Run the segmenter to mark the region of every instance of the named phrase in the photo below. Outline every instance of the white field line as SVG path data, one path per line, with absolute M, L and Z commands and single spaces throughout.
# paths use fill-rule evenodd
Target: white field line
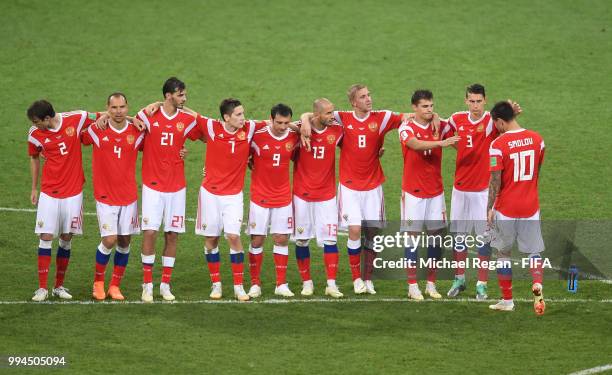
M 583 370 L 569 374 L 570 375 L 584 375 L 600 373 L 608 370 L 612 370 L 612 364 L 606 364 L 608 365 L 599 366 L 588 369 Z
M 0 207 L 0 211 L 15 212 L 22 212 L 35 213 L 37 209 L 29 208 L 20 208 L 4 207 Z M 592 280 L 596 280 L 606 284 L 612 284 L 612 280 L 602 279 L 592 275 L 588 274 L 587 273 L 586 277 Z M 340 230 L 336 233 L 340 236 L 349 236 L 347 231 Z M 85 212 L 82 214 L 89 216 L 96 216 L 96 212 Z M 193 222 L 195 221 L 195 218 L 186 218 L 186 221 Z M 478 254 L 473 250 L 468 250 L 469 253 L 474 254 Z M 556 271 L 560 271 L 562 270 L 556 267 L 551 268 Z M 513 261 L 520 261 L 520 259 L 510 259 Z M 242 225 L 246 227 L 246 222 Z
M 50 300 L 43 302 L 34 302 L 26 300 L 18 301 L 0 301 L 0 305 L 21 305 L 30 304 L 34 305 L 38 304 L 45 305 L 136 305 L 159 304 L 300 304 L 323 303 L 374 303 L 383 302 L 416 304 L 429 303 L 443 304 L 448 303 L 477 303 L 482 304 L 498 302 L 492 299 L 481 301 L 471 298 L 449 299 L 414 301 L 407 298 L 374 298 L 370 299 L 362 298 L 343 298 L 339 299 L 317 298 L 310 299 L 267 299 L 242 302 L 235 300 L 178 300 L 171 302 L 167 302 L 159 300 L 152 303 L 146 303 L 138 300 L 130 301 L 102 301 L 84 300 L 66 301 Z M 584 303 L 594 303 L 603 304 L 612 303 L 612 299 L 545 299 L 549 304 Z M 518 298 L 513 301 L 521 303 L 532 303 L 534 299 Z

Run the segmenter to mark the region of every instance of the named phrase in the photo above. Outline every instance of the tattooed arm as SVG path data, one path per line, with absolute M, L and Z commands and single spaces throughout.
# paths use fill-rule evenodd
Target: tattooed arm
M 493 207 L 499 191 L 501 184 L 501 170 L 496 171 L 492 171 L 491 174 L 489 186 L 488 200 L 487 209 L 487 220 L 489 225 L 492 225 L 494 217 Z

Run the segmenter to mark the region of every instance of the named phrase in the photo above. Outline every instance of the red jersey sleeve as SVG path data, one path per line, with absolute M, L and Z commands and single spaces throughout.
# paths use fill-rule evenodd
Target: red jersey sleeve
M 399 128 L 399 136 L 400 142 L 403 146 L 407 146 L 407 143 L 410 139 L 415 137 L 413 129 L 404 122 Z
M 545 151 L 545 147 L 544 140 L 541 140 L 541 145 L 540 143 L 541 151 L 539 161 L 539 162 L 540 167 L 543 163 Z
M 504 169 L 503 164 L 503 157 L 502 150 L 496 146 L 495 142 L 493 142 L 490 147 L 489 151 L 490 161 L 490 165 L 489 170 L 492 171 L 499 171 Z
M 90 133 L 89 127 L 88 129 L 86 129 L 82 130 L 81 135 L 81 140 L 82 144 L 87 145 L 91 145 L 95 142 L 94 141 Z M 92 130 L 94 129 L 93 127 Z
M 41 148 L 37 146 L 36 146 L 30 142 L 28 142 L 28 155 L 31 156 L 36 156 L 40 154 L 41 150 Z
M 385 133 L 395 129 L 399 129 L 399 128 L 403 122 L 403 114 L 395 112 L 392 112 L 390 117 L 388 121 L 388 124 L 385 130 Z
M 198 115 L 196 119 L 196 125 L 187 135 L 188 138 L 194 141 L 199 139 L 206 143 L 207 140 L 207 132 L 206 130 L 207 126 L 208 118 L 200 115 Z
M 441 120 L 440 122 L 441 138 L 442 140 L 447 139 L 455 135 L 455 132 L 454 128 L 450 123 L 445 120 Z

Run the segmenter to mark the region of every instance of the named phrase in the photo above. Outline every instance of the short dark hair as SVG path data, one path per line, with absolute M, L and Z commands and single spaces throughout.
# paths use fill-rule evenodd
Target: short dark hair
M 31 120 L 37 119 L 42 120 L 48 116 L 52 118 L 56 115 L 56 113 L 51 103 L 46 100 L 42 99 L 43 100 L 38 100 L 32 103 L 27 110 L 27 117 Z
M 184 82 L 175 77 L 171 77 L 166 80 L 166 81 L 163 86 L 162 91 L 164 98 L 166 93 L 168 93 L 172 94 L 178 91 L 180 91 L 185 90 L 186 86 Z
M 515 118 L 515 114 L 512 106 L 509 102 L 505 101 L 500 101 L 495 104 L 491 110 L 490 113 L 493 119 L 494 120 L 501 119 L 507 122 L 511 121 Z
M 231 115 L 236 107 L 241 106 L 241 102 L 237 99 L 233 98 L 226 98 L 221 102 L 219 108 L 222 120 L 223 118 L 224 120 L 224 115 Z
M 280 116 L 292 117 L 293 113 L 291 108 L 283 103 L 279 103 L 272 107 L 271 112 L 271 118 L 274 119 L 278 113 Z
M 486 97 L 485 91 L 485 87 L 483 85 L 476 83 L 474 83 L 466 88 L 466 99 L 469 93 L 470 94 L 480 94 L 484 97 Z
M 414 92 L 411 99 L 411 103 L 416 106 L 420 100 L 433 100 L 433 93 L 429 90 L 423 89 L 419 89 Z
M 115 92 L 111 94 L 110 94 L 107 99 L 107 105 L 111 104 L 110 103 L 111 98 L 116 97 L 122 97 L 125 101 L 127 105 L 127 101 L 128 102 L 126 95 L 121 92 Z

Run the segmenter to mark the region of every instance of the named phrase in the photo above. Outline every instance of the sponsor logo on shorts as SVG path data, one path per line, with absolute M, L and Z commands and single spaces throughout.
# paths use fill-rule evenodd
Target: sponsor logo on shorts
M 298 233 L 301 234 L 304 232 L 304 228 L 302 227 L 298 227 L 297 230 Z
M 103 224 L 102 226 L 103 230 L 108 231 L 110 229 L 110 225 L 108 224 Z
M 74 127 L 68 127 L 65 131 L 66 135 L 70 137 L 74 135 L 75 134 L 75 130 Z
M 348 221 L 348 214 L 345 214 L 342 216 L 345 221 Z
M 375 132 L 378 128 L 378 124 L 373 122 L 369 124 L 368 127 L 370 131 Z
M 130 134 L 131 135 L 127 135 L 126 140 L 129 145 L 133 144 L 135 140 L 135 137 L 134 136 Z
M 182 122 L 178 122 L 176 125 L 177 130 L 180 132 L 182 132 L 184 130 L 185 126 Z
M 42 228 L 44 224 L 44 223 L 42 220 L 37 222 L 38 227 Z
M 149 223 L 149 219 L 148 217 L 144 217 L 142 220 L 145 225 L 147 225 Z
M 207 224 L 205 223 L 204 222 L 201 226 L 201 229 L 204 230 L 207 228 Z
M 256 226 L 256 223 L 255 222 L 251 222 L 250 225 L 250 226 L 253 230 Z

